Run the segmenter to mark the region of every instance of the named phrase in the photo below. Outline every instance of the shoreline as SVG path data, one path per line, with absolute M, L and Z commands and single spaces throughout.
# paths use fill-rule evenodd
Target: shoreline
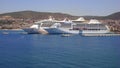
M 0 29 L 1 30 L 24 30 L 22 29 Z

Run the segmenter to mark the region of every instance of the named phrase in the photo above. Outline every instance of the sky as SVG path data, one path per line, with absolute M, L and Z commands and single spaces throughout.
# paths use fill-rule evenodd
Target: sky
M 13 12 L 20 11 L 29 10 L 41 12 L 56 12 L 65 13 L 73 15 L 82 16 L 88 15 L 101 16 L 105 16 L 113 13 L 118 12 L 120 11 L 120 0 L 0 0 L 0 14 L 4 13 Z

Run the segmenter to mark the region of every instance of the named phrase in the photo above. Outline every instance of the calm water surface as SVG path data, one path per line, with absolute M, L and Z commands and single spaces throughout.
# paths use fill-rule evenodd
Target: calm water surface
M 105 37 L 83 37 L 79 35 L 77 35 L 69 37 L 61 37 L 61 35 L 49 35 L 31 34 L 23 34 L 23 31 L 16 31 L 0 30 L 0 68 L 120 68 L 120 38 L 119 36 Z M 8 32 L 8 34 L 5 33 Z

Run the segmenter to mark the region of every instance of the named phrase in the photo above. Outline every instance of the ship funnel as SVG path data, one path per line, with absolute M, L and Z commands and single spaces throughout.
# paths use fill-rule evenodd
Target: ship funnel
M 55 19 L 54 17 L 50 16 L 49 15 L 49 19 L 47 19 L 51 21 Z
M 82 17 L 81 17 L 76 20 L 77 21 L 84 21 L 86 20 Z
M 99 21 L 95 19 L 91 19 L 89 23 L 87 24 L 101 24 L 101 22 L 99 22 Z
M 72 22 L 69 18 L 65 18 L 63 21 L 63 22 L 68 23 L 72 23 Z

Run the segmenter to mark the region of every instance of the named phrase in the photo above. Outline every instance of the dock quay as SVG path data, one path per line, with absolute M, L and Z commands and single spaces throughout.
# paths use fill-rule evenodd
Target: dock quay
M 90 34 L 82 34 L 82 36 L 92 36 L 90 37 L 95 36 L 120 36 L 120 34 L 92 34 L 88 33 Z

